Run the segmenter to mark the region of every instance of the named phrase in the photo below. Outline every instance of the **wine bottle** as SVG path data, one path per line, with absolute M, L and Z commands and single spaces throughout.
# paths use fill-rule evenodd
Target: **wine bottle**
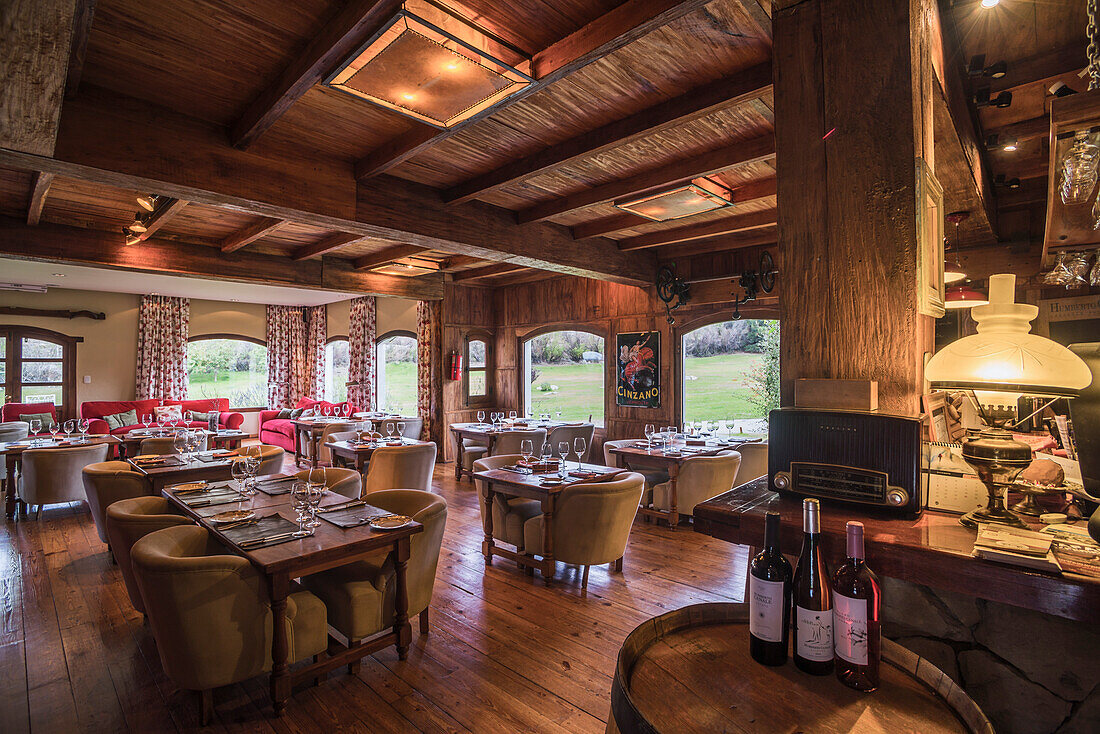
M 879 685 L 881 588 L 874 573 L 869 569 L 865 561 L 864 540 L 864 527 L 862 523 L 851 521 L 846 524 L 847 538 L 846 562 L 836 570 L 833 580 L 833 594 L 835 637 L 835 661 L 837 677 L 845 684 L 859 691 L 874 691 Z
M 749 566 L 749 628 L 751 657 L 758 662 L 770 666 L 779 666 L 787 662 L 790 622 L 792 568 L 781 552 L 779 540 L 780 514 L 775 512 L 767 512 L 765 518 L 765 533 L 763 550 L 752 559 Z
M 805 499 L 803 506 L 804 534 L 802 547 L 794 576 L 793 587 L 793 654 L 795 665 L 805 672 L 817 675 L 826 675 L 832 672 L 834 667 L 834 649 L 832 623 L 832 609 L 830 595 L 828 570 L 821 550 L 820 521 L 820 505 L 817 499 Z

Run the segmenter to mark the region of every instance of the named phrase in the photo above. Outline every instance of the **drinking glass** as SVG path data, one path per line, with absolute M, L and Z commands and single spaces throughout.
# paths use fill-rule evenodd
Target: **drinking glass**
M 57 439 L 57 435 L 60 431 L 61 427 L 57 421 L 51 421 L 48 428 L 52 438 L 55 442 Z
M 66 438 L 70 437 L 74 433 L 76 429 L 76 422 L 73 418 L 65 421 L 64 426 L 64 430 L 66 434 Z
M 405 422 L 398 422 L 396 425 L 397 433 L 398 437 L 404 437 L 406 426 Z
M 145 426 L 146 432 L 148 432 L 153 421 L 153 416 L 148 413 L 144 413 L 141 418 L 141 423 Z
M 517 416 L 517 411 L 515 410 L 510 410 L 509 413 L 509 420 L 514 422 L 516 420 Z
M 562 477 L 566 477 L 566 464 L 569 451 L 569 445 L 567 441 L 560 441 L 557 446 L 559 455 L 560 455 L 561 459 L 560 473 Z
M 80 418 L 77 423 L 77 427 L 81 434 L 81 443 L 87 442 L 87 433 L 90 427 L 90 421 L 86 418 Z
M 42 429 L 42 423 L 41 419 L 36 418 L 29 420 L 29 426 L 33 441 L 39 441 L 38 435 Z
M 294 509 L 296 514 L 295 518 L 299 525 L 299 532 L 305 533 L 305 523 L 310 516 L 310 496 L 309 483 L 299 480 L 293 483 L 291 487 L 291 495 Z
M 394 435 L 395 430 L 395 426 L 394 422 L 390 421 L 385 424 L 387 436 L 388 438 L 392 439 Z
M 307 528 L 317 528 L 320 524 L 316 517 L 316 507 L 319 503 L 323 495 L 326 485 L 326 474 L 325 467 L 321 466 L 308 470 L 307 479 L 309 490 L 309 501 L 311 512 L 311 516 L 309 522 L 304 526 Z
M 231 465 L 231 476 L 237 486 L 238 491 L 243 491 L 245 479 L 247 478 L 247 470 L 242 459 L 235 459 Z
M 533 440 L 529 439 L 525 439 L 521 441 L 520 447 L 520 451 L 526 464 L 530 465 L 532 461 L 534 452 Z M 529 465 L 528 471 L 533 474 L 533 468 L 532 470 Z
M 477 412 L 478 426 L 484 425 L 485 413 L 484 409 Z
M 652 440 L 654 435 L 656 431 L 654 424 L 645 424 L 644 429 L 644 434 L 647 440 L 648 449 L 652 449 Z
M 553 448 L 552 444 L 548 441 L 544 441 L 541 447 L 541 454 L 540 458 L 544 463 L 548 461 L 553 458 Z
M 577 456 L 578 466 L 578 470 L 581 470 L 582 459 L 587 447 L 587 443 L 585 438 L 581 436 L 577 436 L 574 440 L 574 450 Z
M 191 410 L 187 410 L 182 413 L 184 424 L 188 425 L 193 422 L 193 413 Z
M 184 455 L 187 449 L 189 439 L 185 431 L 178 431 L 173 435 L 172 446 L 175 452 L 182 460 L 186 461 Z

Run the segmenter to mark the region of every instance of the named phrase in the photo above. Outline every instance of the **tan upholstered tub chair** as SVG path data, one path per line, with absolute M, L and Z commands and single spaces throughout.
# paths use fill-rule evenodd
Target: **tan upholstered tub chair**
M 381 552 L 364 560 L 305 577 L 302 584 L 323 601 L 328 610 L 328 623 L 351 641 L 357 641 L 374 635 L 393 625 L 394 603 L 394 569 L 387 552 Z M 428 613 L 447 515 L 447 503 L 443 498 L 426 491 L 396 489 L 373 492 L 368 498 L 371 505 L 395 514 L 407 515 L 424 526 L 423 531 L 412 536 L 407 571 L 408 616 L 419 615 L 420 633 L 428 634 Z
M 10 421 L 6 422 L 0 422 L 0 443 L 19 441 L 27 438 L 29 434 L 29 423 L 22 421 Z M 7 486 L 7 473 L 4 471 L 0 471 L 0 491 L 6 494 L 9 490 Z
M 571 453 L 574 449 L 574 440 L 578 437 L 584 438 L 586 442 L 586 449 L 582 456 L 582 461 L 589 462 L 591 453 L 594 431 L 594 423 L 582 423 L 580 424 L 566 424 L 552 429 L 546 439 L 556 451 L 559 442 L 566 441 L 569 445 Z M 541 443 L 536 446 L 536 453 L 540 449 Z
M 372 421 L 374 430 L 388 437 L 387 427 L 393 424 L 395 435 L 400 435 L 406 438 L 415 439 L 420 439 L 423 427 L 423 419 L 418 417 L 396 419 L 390 418 Z M 404 430 L 399 432 L 397 424 L 404 423 Z
M 371 494 L 380 490 L 395 489 L 414 489 L 430 491 L 437 450 L 435 443 L 426 443 L 417 445 L 382 447 L 377 449 L 372 453 L 363 483 L 363 495 Z
M 497 493 L 494 497 L 492 509 L 493 538 L 514 546 L 518 552 L 524 551 L 524 523 L 529 519 L 542 513 L 541 504 L 538 500 L 514 497 L 506 497 Z M 513 465 L 523 457 L 518 454 L 502 454 L 480 459 L 473 464 L 473 471 L 478 472 Z M 475 477 L 475 484 L 478 491 L 478 506 L 482 517 L 483 531 L 487 528 L 485 509 L 485 499 L 487 492 L 487 483 L 479 478 Z
M 604 441 L 603 448 L 605 465 L 610 467 L 627 468 L 621 456 L 612 453 L 611 449 L 617 447 L 624 447 L 645 441 L 637 439 L 618 439 L 614 440 Z M 647 489 L 669 481 L 669 476 L 666 470 L 655 467 L 638 467 L 634 469 L 644 477 Z
M 528 439 L 532 441 L 533 451 L 538 455 L 546 438 L 546 429 L 539 429 L 508 431 L 499 434 L 493 444 L 492 455 L 519 455 L 522 440 Z M 487 451 L 479 454 L 475 451 L 474 453 L 464 453 L 464 462 L 465 468 L 474 471 L 473 466 L 478 459 L 486 457 Z
M 107 461 L 86 465 L 82 471 L 82 480 L 88 504 L 100 539 L 110 546 L 106 529 L 106 509 L 113 503 L 120 500 L 150 495 L 151 487 L 140 473 L 134 470 L 130 463 L 122 461 Z
M 358 471 L 352 469 L 325 467 L 326 488 L 332 492 L 354 499 L 359 498 L 362 492 L 362 479 Z M 310 469 L 298 471 L 295 475 L 298 479 L 308 480 Z
M 740 445 L 737 450 L 741 457 L 740 466 L 734 484 L 738 486 L 744 484 L 768 473 L 768 443 L 754 443 Z
M 100 443 L 69 447 L 60 447 L 25 450 L 22 454 L 18 493 L 19 499 L 29 506 L 37 506 L 39 516 L 44 505 L 82 501 L 87 501 L 82 474 L 83 469 L 90 464 L 104 462 L 110 444 Z
M 242 456 L 257 456 L 260 460 L 260 465 L 256 476 L 263 476 L 280 473 L 283 467 L 285 452 L 283 448 L 277 446 L 262 444 L 240 447 L 239 452 Z
M 167 499 L 157 496 L 142 496 L 118 500 L 106 506 L 105 525 L 108 541 L 120 570 L 131 602 L 136 610 L 145 615 L 145 606 L 134 578 L 131 559 L 131 551 L 133 544 L 150 533 L 169 527 L 193 524 L 188 518 L 177 513 L 173 506 Z
M 271 669 L 272 613 L 266 583 L 245 557 L 229 555 L 204 528 L 194 526 L 161 529 L 142 538 L 133 546 L 131 554 L 135 578 L 142 593 L 164 671 L 179 688 L 202 692 L 204 725 L 212 712 L 212 689 L 252 678 Z M 305 590 L 290 594 L 286 607 L 286 628 L 290 663 L 322 653 L 328 645 L 326 608 L 318 598 Z
M 679 469 L 676 488 L 676 502 L 677 512 L 681 515 L 692 515 L 696 505 L 731 489 L 738 473 L 741 457 L 737 451 L 721 451 L 711 456 L 698 456 L 686 458 Z M 668 511 L 671 507 L 671 481 L 655 486 L 647 492 L 647 500 L 656 509 Z
M 617 475 L 611 481 L 579 484 L 564 488 L 558 498 L 554 512 L 551 542 L 555 559 L 564 563 L 584 566 L 582 587 L 587 588 L 589 566 L 610 563 L 620 572 L 630 531 L 644 488 L 644 480 L 640 474 L 631 472 Z M 543 556 L 545 520 L 542 514 L 527 519 L 523 526 L 524 552 L 533 556 Z
M 360 421 L 340 421 L 326 424 L 318 440 L 319 463 L 331 466 L 332 460 L 331 450 L 326 445 L 333 434 L 353 431 Z M 308 459 L 311 458 L 311 447 L 309 441 L 303 441 L 303 456 Z

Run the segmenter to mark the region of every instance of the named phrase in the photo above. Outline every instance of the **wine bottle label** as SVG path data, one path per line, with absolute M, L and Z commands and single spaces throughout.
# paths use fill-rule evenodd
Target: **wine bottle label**
M 782 642 L 783 629 L 784 582 L 765 581 L 749 574 L 750 611 L 749 620 L 749 630 L 752 635 L 765 642 Z
M 868 665 L 868 635 L 867 600 L 852 598 L 833 593 L 833 609 L 835 628 L 835 649 L 838 656 L 847 662 L 858 665 Z
M 829 661 L 834 658 L 834 650 L 832 621 L 832 610 L 819 611 L 806 609 L 796 605 L 797 642 L 795 652 L 800 657 L 807 660 L 819 662 Z

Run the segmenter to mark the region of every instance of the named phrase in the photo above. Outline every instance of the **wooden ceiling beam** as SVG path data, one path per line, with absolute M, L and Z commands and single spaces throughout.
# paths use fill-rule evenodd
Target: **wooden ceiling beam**
M 1047 176 L 1040 176 L 1021 180 L 1021 186 L 1017 189 L 1012 189 L 1000 192 L 997 198 L 998 212 L 1004 212 L 1025 209 L 1040 204 L 1045 204 L 1047 200 Z
M 469 266 L 485 262 L 482 258 L 462 255 L 454 255 L 445 259 L 442 263 L 441 271 L 446 272 L 463 269 Z
M 427 251 L 426 248 L 410 245 L 396 245 L 380 251 L 362 256 L 353 261 L 353 267 L 358 270 L 367 270 L 389 264 L 401 259 Z
M 775 151 L 774 135 L 767 135 L 757 138 L 738 142 L 720 149 L 652 168 L 630 177 L 598 186 L 524 209 L 517 213 L 517 222 L 524 223 L 542 220 L 579 209 L 620 199 L 658 188 L 670 186 L 739 166 L 774 159 Z M 776 192 L 772 182 L 772 196 Z
M 1042 115 L 1036 117 L 986 130 L 986 135 L 996 135 L 1002 140 L 1009 140 L 1014 139 L 1018 142 L 1048 138 L 1050 131 L 1050 115 Z
M 770 42 L 772 38 L 772 21 L 771 17 L 772 9 L 772 4 L 771 0 L 741 0 L 740 4 L 746 13 L 760 32 L 761 37 L 765 38 Z
M 0 256 L 26 260 L 76 264 L 115 269 L 276 286 L 306 288 L 372 295 L 390 295 L 421 300 L 439 300 L 443 293 L 443 277 L 435 274 L 413 278 L 391 276 L 355 271 L 349 262 L 333 258 L 322 261 L 295 261 L 288 257 L 242 252 L 227 255 L 217 248 L 173 240 L 151 239 L 142 245 L 126 246 L 122 234 L 50 224 L 30 227 L 18 220 L 0 218 Z
M 588 157 L 707 115 L 719 109 L 736 106 L 759 98 L 771 92 L 772 73 L 770 61 L 742 71 L 631 115 L 475 177 L 444 191 L 443 200 L 449 203 L 460 203 L 482 195 L 503 186 L 521 181 L 547 170 L 584 157 Z
M 245 150 L 273 125 L 304 94 L 350 54 L 401 7 L 401 0 L 350 0 L 322 26 L 323 31 L 313 38 L 303 52 L 284 69 L 278 79 L 258 96 L 232 127 L 230 139 L 234 148 Z
M 525 270 L 499 276 L 489 281 L 477 284 L 493 288 L 530 283 L 543 280 L 554 277 L 559 277 L 560 274 L 534 269 Z
M 452 278 L 456 282 L 478 279 L 517 272 L 526 269 L 526 266 L 510 263 L 501 263 L 464 271 L 453 274 Z
M 189 202 L 185 200 L 168 197 L 159 201 L 155 210 L 144 221 L 146 230 L 138 234 L 138 241 L 145 241 L 149 239 L 161 228 L 186 207 Z
M 735 251 L 751 247 L 773 245 L 778 241 L 777 227 L 768 226 L 763 228 L 750 230 L 727 235 L 716 236 L 701 240 L 694 240 L 661 247 L 657 250 L 658 261 L 667 261 L 690 256 L 729 251 Z
M 446 130 L 418 129 L 384 145 L 355 164 L 355 177 L 361 180 L 387 172 L 427 149 L 451 137 L 464 128 L 517 102 L 596 61 L 641 37 L 706 5 L 709 0 L 627 0 L 624 3 L 535 55 L 530 63 L 530 73 L 537 81 L 492 107 Z
M 89 34 L 93 21 L 96 4 L 96 0 L 77 0 L 73 26 L 65 90 L 65 98 L 73 98 L 78 91 L 83 69 L 86 53 Z
M 1010 90 L 1033 83 L 1049 79 L 1082 69 L 1087 65 L 1086 44 L 1082 43 L 1058 48 L 1049 52 L 1013 61 L 1007 64 L 1007 74 L 999 79 L 990 79 L 986 82 L 979 78 L 972 81 L 972 86 L 979 87 L 989 86 L 991 94 L 995 95 L 1004 90 Z M 1000 61 L 1003 57 L 993 52 L 986 52 L 986 63 L 990 64 Z M 1088 83 L 1083 81 L 1078 91 L 1083 91 Z
M 725 217 L 708 222 L 644 234 L 619 241 L 618 246 L 624 252 L 656 247 L 694 240 L 730 234 L 777 224 L 777 215 L 775 210 L 764 211 Z
M 232 253 L 263 237 L 289 221 L 284 219 L 265 217 L 229 235 L 221 241 L 220 246 L 223 253 Z
M 300 247 L 291 255 L 292 259 L 299 261 L 332 253 L 338 251 L 346 246 L 364 239 L 363 235 L 343 233 L 335 233 L 315 243 Z
M 55 174 L 38 171 L 34 175 L 27 217 L 27 224 L 31 226 L 38 225 L 46 202 L 49 190 L 55 177 Z

